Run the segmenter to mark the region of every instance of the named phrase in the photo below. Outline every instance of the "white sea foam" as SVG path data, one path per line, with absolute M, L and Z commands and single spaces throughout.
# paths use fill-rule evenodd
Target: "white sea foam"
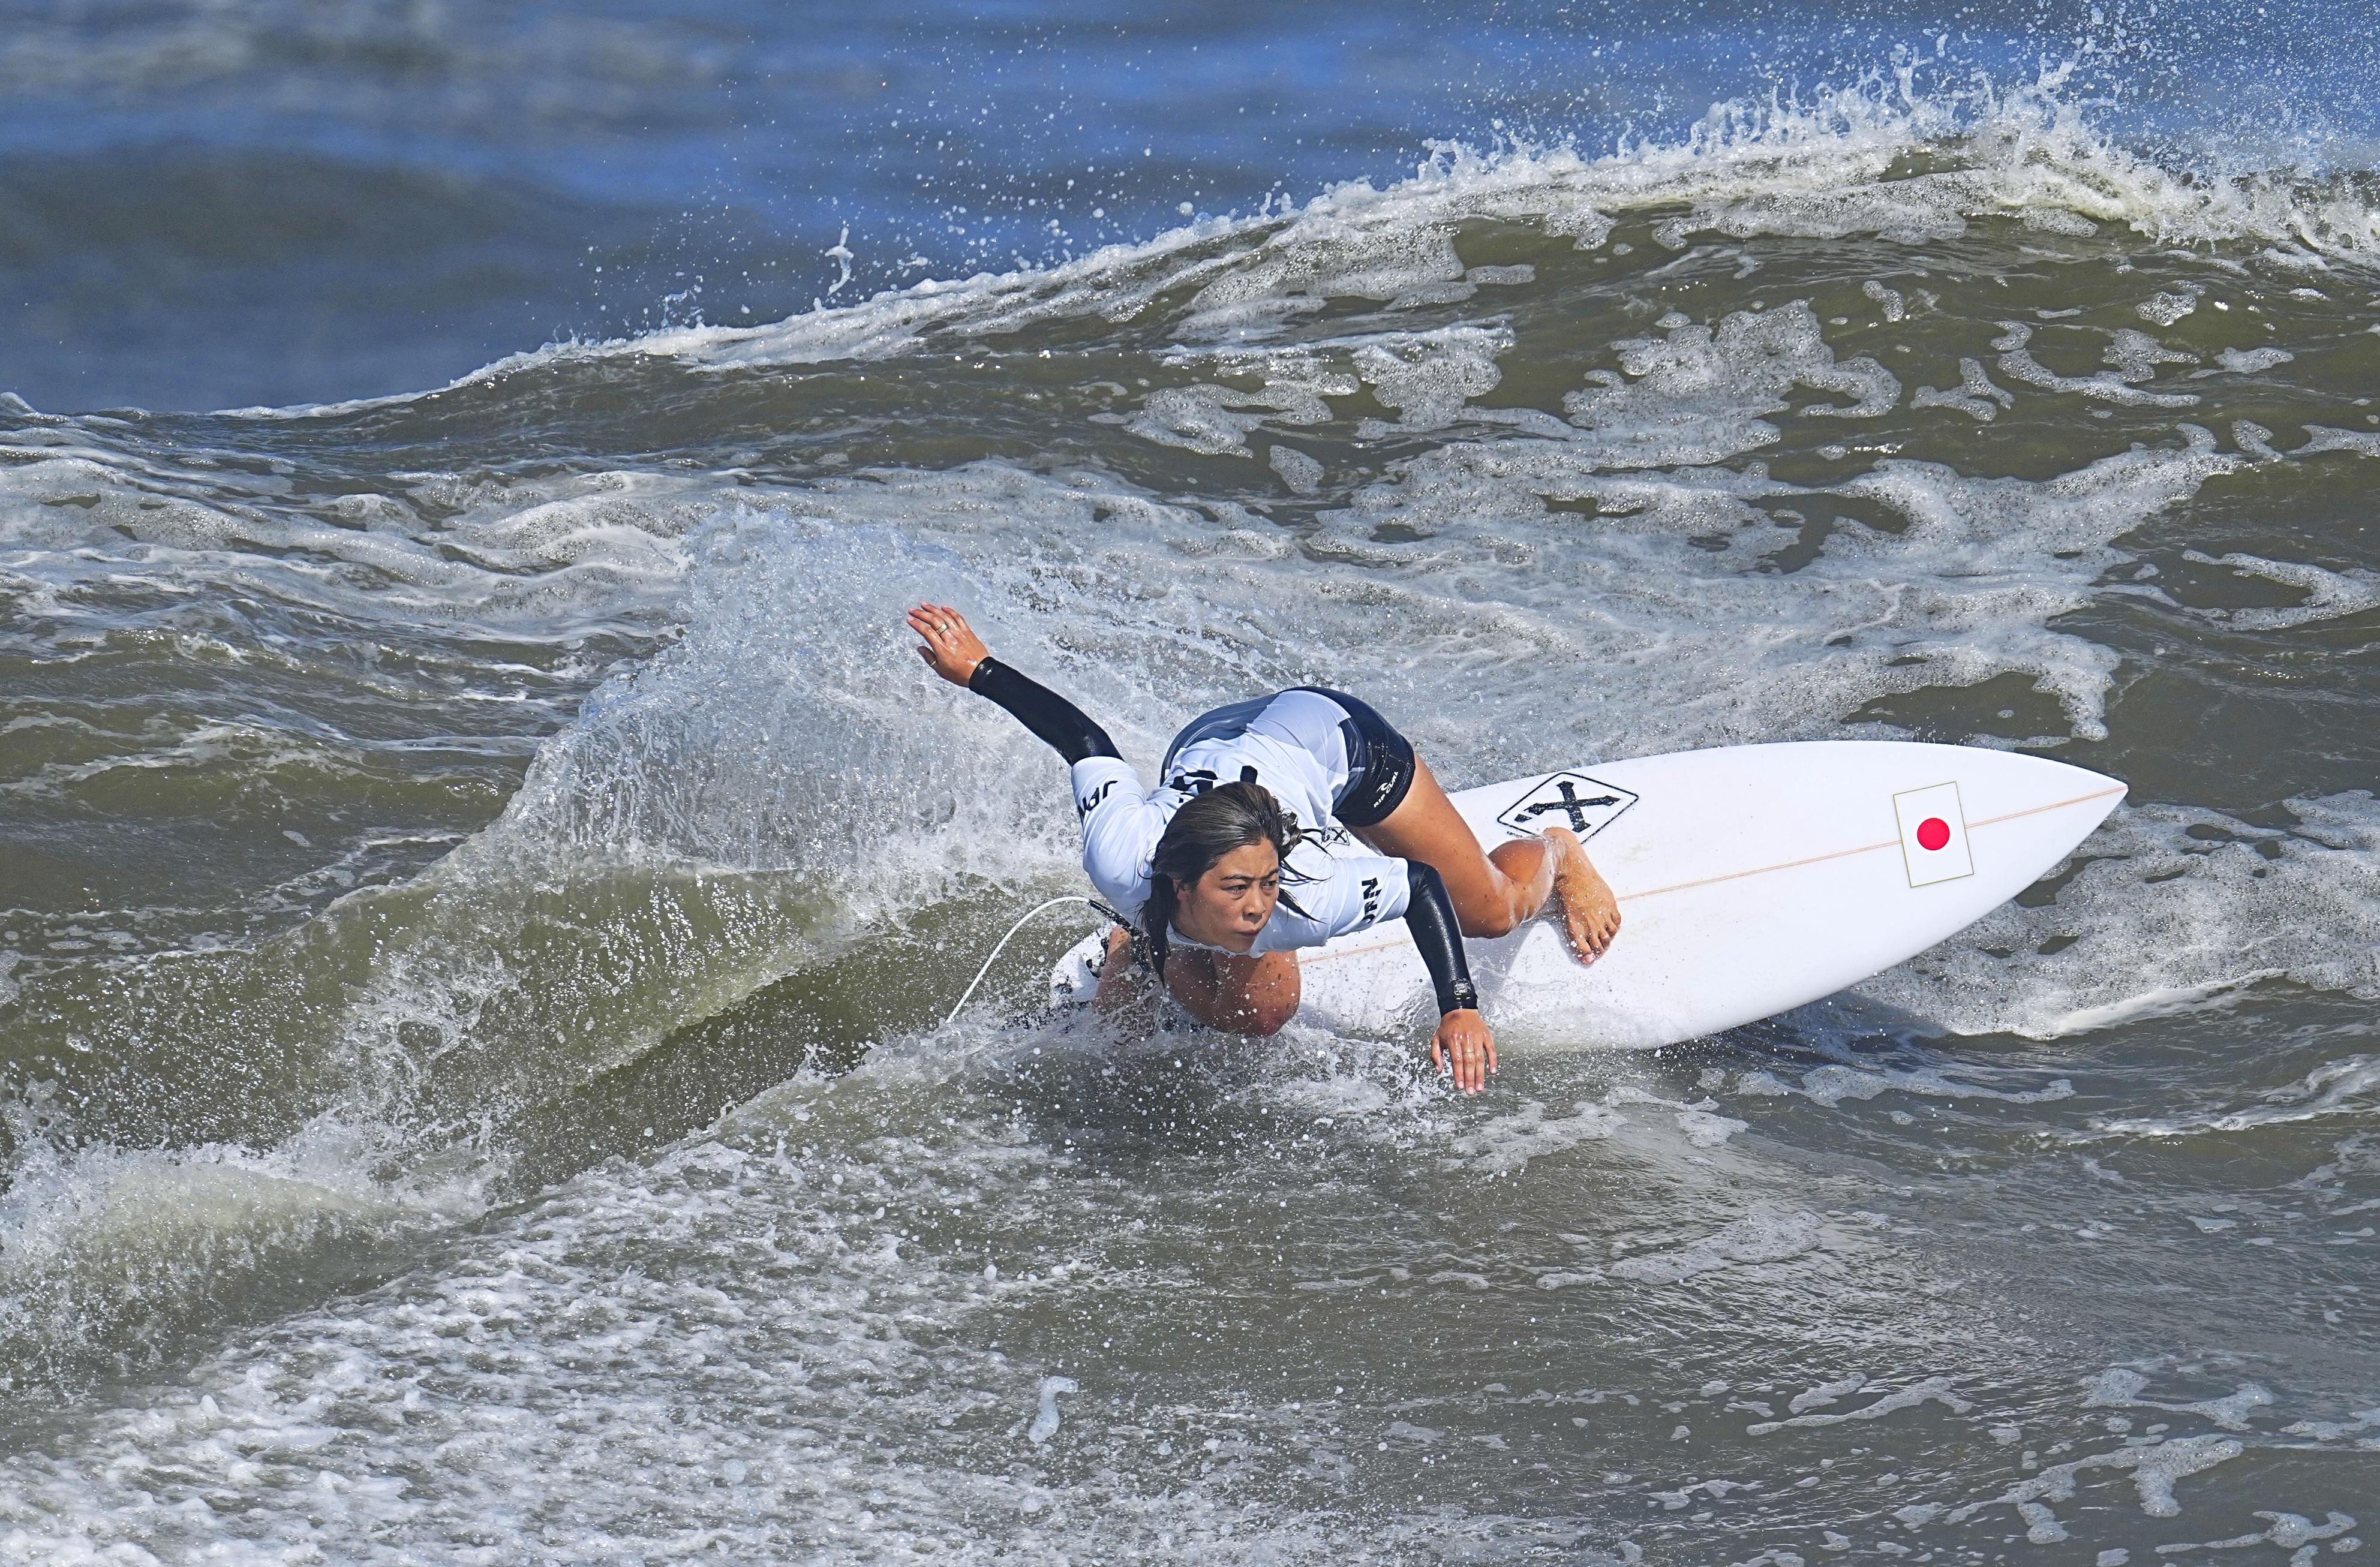
M 2358 1445 L 2380 1452 L 2380 1439 L 2371 1435 L 2380 1425 L 2380 1408 L 2357 1412 L 2347 1421 L 2297 1421 L 2282 1428 L 2284 1434 L 2305 1437 L 2317 1441 L 2333 1441 L 2350 1438 L 2361 1439 Z
M 1185 1455 L 1145 1441 L 1099 1394 L 1120 1384 L 1097 1357 L 1059 1367 L 1011 1358 L 984 1342 L 996 1314 L 1035 1293 L 1060 1290 L 1081 1259 L 1047 1258 L 1004 1269 L 918 1234 L 954 1208 L 1014 1203 L 1064 1166 L 990 1104 L 939 1125 L 915 1113 L 915 1097 L 951 1064 L 910 1058 L 837 1086 L 793 1084 L 740 1111 L 721 1136 L 698 1137 L 650 1163 L 594 1170 L 443 1253 L 439 1263 L 334 1308 L 295 1312 L 200 1365 L 184 1381 L 75 1412 L 0 1466 L 0 1561 L 323 1559 L 370 1564 L 482 1554 L 489 1560 L 583 1560 L 626 1551 L 667 1559 L 976 1561 L 1119 1551 L 1257 1563 L 1313 1557 L 1346 1536 L 1346 1519 L 1282 1502 L 1263 1486 L 1281 1447 L 1322 1448 L 1330 1420 L 1258 1405 L 1220 1425 L 1210 1403 L 1178 1411 L 1184 1431 L 1214 1432 Z M 1366 1516 L 1363 1538 L 1427 1556 L 1484 1540 L 1577 1540 L 1485 1509 L 1461 1518 L 1415 1508 L 1410 1517 Z M 1387 1421 L 1382 1438 L 1429 1447 L 1439 1433 L 1414 1421 Z M 1122 1193 L 1076 1174 L 1075 1192 L 1131 1205 Z
M 1949 943 L 1859 989 L 1965 1032 L 2005 1030 L 2050 1038 L 2168 1010 L 2234 1003 L 2238 988 L 2265 975 L 2362 997 L 2380 996 L 2380 808 L 2367 794 L 2290 801 L 2300 825 L 2292 832 L 2250 826 L 2219 813 L 2162 804 L 2127 807 L 2104 825 L 2084 850 L 2091 857 L 2047 907 L 2003 906 Z M 2076 940 L 2046 954 L 2040 948 L 2066 934 Z
M 386 1173 L 395 1143 L 384 1130 L 322 1117 L 269 1151 L 220 1143 L 160 1151 L 70 1140 L 44 1111 L 49 1097 L 38 1089 L 9 1116 L 16 1157 L 0 1207 L 0 1340 L 9 1365 L 8 1391 L 76 1380 L 106 1343 L 141 1342 L 157 1354 L 193 1321 L 296 1268 L 337 1269 L 340 1250 L 363 1257 L 403 1238 L 433 1233 L 478 1214 L 485 1199 L 468 1172 L 440 1161 L 419 1160 L 401 1178 Z
M 1860 1391 L 1866 1385 L 1867 1378 L 1864 1373 L 1853 1372 L 1847 1377 L 1814 1386 L 1793 1395 L 1787 1405 L 1791 1413 L 1797 1415 L 1812 1410 L 1824 1408 L 1836 1404 L 1843 1396 Z
M 1047 1444 L 1058 1432 L 1062 1422 L 1058 1400 L 1061 1395 L 1079 1392 L 1079 1384 L 1075 1379 L 1063 1377 L 1046 1377 L 1041 1379 L 1038 1391 L 1037 1412 L 1026 1432 L 1028 1440 L 1037 1446 Z
M 1624 1083 L 1606 1090 L 1598 1099 L 1575 1100 L 1569 1114 L 1550 1114 L 1543 1101 L 1525 1099 L 1517 1109 L 1488 1117 L 1449 1139 L 1451 1157 L 1442 1161 L 1442 1168 L 1474 1170 L 1495 1174 L 1515 1174 L 1527 1170 L 1532 1160 L 1621 1136 L 1632 1155 L 1656 1150 L 1662 1140 L 1645 1120 L 1632 1121 L 1623 1111 L 1633 1105 L 1668 1112 L 1670 1124 L 1690 1148 L 1707 1149 L 1723 1147 L 1749 1123 L 1717 1113 L 1717 1101 L 1707 1099 L 1693 1103 L 1673 1100 Z
M 2311 1567 L 2320 1557 L 2314 1542 L 2339 1539 L 2333 1551 L 2355 1549 L 2361 1542 L 2352 1538 L 2341 1539 L 2357 1523 L 2353 1515 L 2330 1511 L 2320 1525 L 2302 1514 L 2260 1510 L 2252 1515 L 2269 1522 L 2267 1529 L 2216 1540 L 2175 1542 L 2159 1546 L 2159 1555 L 2177 1555 L 2194 1550 L 2230 1550 L 2267 1544 L 2292 1551 L 2291 1567 Z
M 1572 725 L 1589 743 L 1646 750 L 1835 731 L 1839 715 L 1885 694 L 2017 673 L 2061 701 L 2077 734 L 2096 738 L 2115 654 L 2048 623 L 2093 601 L 2115 539 L 2247 459 L 2216 450 L 2211 433 L 2185 427 L 2180 447 L 2113 455 L 2046 482 L 1968 478 L 1938 465 L 1888 457 L 1835 491 L 1886 505 L 1907 520 L 1897 534 L 1840 525 L 1814 559 L 1785 574 L 1762 566 L 1796 536 L 1759 505 L 1815 493 L 1770 480 L 1759 468 L 1692 467 L 1645 474 L 1612 470 L 1654 463 L 1710 464 L 1774 438 L 1759 415 L 1779 406 L 1784 388 L 1834 363 L 1805 309 L 1770 310 L 1757 334 L 1673 328 L 1686 356 L 1718 355 L 1727 366 L 1666 384 L 1661 358 L 1587 415 L 1620 422 L 1552 440 L 1451 443 L 1406 461 L 1322 520 L 1330 534 L 1315 547 L 1373 576 L 1376 593 L 1402 575 L 1404 602 L 1457 595 L 1475 605 L 1504 605 L 1497 629 L 1534 655 L 1602 672 L 1566 693 Z M 1474 692 L 1473 703 L 1519 706 L 1498 681 Z M 1536 762 L 1513 754 L 1513 771 Z
M 1694 1146 L 1706 1148 L 1723 1146 L 1736 1134 L 1747 1130 L 1749 1123 L 1718 1114 L 1705 1107 L 1689 1107 L 1677 1111 L 1676 1120 L 1679 1129 Z
M 1861 1066 L 1832 1064 L 1818 1067 L 1804 1075 L 1803 1089 L 1815 1102 L 1832 1108 L 1848 1099 L 1868 1100 L 1889 1091 L 1955 1099 L 1973 1099 L 2015 1103 L 2042 1103 L 2071 1097 L 2071 1085 L 2063 1079 L 2054 1080 L 2036 1089 L 2004 1090 L 1953 1076 L 1933 1067 L 1906 1068 L 1889 1064 Z
M 14 461 L 0 464 L 0 537 L 8 581 L 44 589 L 50 616 L 69 624 L 96 618 L 77 601 L 86 590 L 140 581 L 170 602 L 205 592 L 263 597 L 303 611 L 328 611 L 368 625 L 408 619 L 534 640 L 563 638 L 667 613 L 691 565 L 682 541 L 714 512 L 721 486 L 710 477 L 604 470 L 509 481 L 432 473 L 414 475 L 403 494 L 352 492 L 326 503 L 298 486 L 286 471 L 260 472 L 245 454 L 203 448 L 164 452 L 98 417 L 19 427 L 0 445 Z
M 2177 1482 L 2240 1456 L 2246 1448 L 2235 1438 L 2207 1435 L 2172 1439 L 2158 1443 L 2095 1453 L 2063 1464 L 2046 1466 L 2037 1476 L 2012 1486 L 1990 1501 L 1965 1504 L 1949 1512 L 1949 1521 L 1962 1523 L 1992 1506 L 2010 1506 L 2027 1526 L 2027 1537 L 2034 1544 L 2056 1544 L 2070 1537 L 2048 1502 L 2072 1500 L 2081 1476 L 2089 1472 L 2108 1471 L 2131 1474 L 2143 1512 L 2154 1517 L 2173 1517 L 2181 1511 L 2175 1491 Z
M 1531 1160 L 1611 1137 L 1624 1123 L 1609 1105 L 1580 1100 L 1570 1114 L 1548 1116 L 1542 1102 L 1526 1099 L 1517 1110 L 1498 1116 L 1451 1140 L 1455 1168 L 1470 1167 L 1491 1172 L 1516 1172 L 1526 1169 Z
M 1615 1276 L 1647 1284 L 1672 1284 L 1732 1268 L 1788 1261 L 1814 1252 L 1855 1249 L 1859 1244 L 1815 1212 L 1760 1209 L 1700 1241 L 1671 1249 L 1629 1255 L 1610 1266 Z
M 1815 1427 L 1877 1419 L 1929 1403 L 1943 1406 L 1954 1414 L 1963 1414 L 1974 1407 L 1971 1402 L 1955 1395 L 1947 1379 L 1934 1378 L 1892 1390 L 1865 1404 L 1852 1409 L 1816 1413 L 1797 1413 L 1782 1420 L 1755 1423 L 1746 1427 L 1749 1435 L 1764 1435 L 1790 1427 Z M 1803 1406 L 1798 1397 L 1792 1405 L 1798 1410 Z
M 2101 371 L 2091 377 L 2070 377 L 2058 374 L 2040 363 L 2026 348 L 2034 329 L 2019 322 L 2003 322 L 2004 335 L 1992 344 L 1998 352 L 1997 366 L 2007 378 L 2047 391 L 2075 394 L 2100 401 L 2125 406 L 2179 409 L 2194 407 L 2202 400 L 2197 395 L 2184 393 L 2164 394 L 2144 390 L 2131 383 L 2151 372 L 2143 367 L 2135 374 L 2131 368 L 2142 356 L 2132 355 L 2123 370 Z
M 2284 629 L 2364 613 L 2380 607 L 2380 574 L 2363 570 L 2338 572 L 2307 563 L 2278 562 L 2239 551 L 2214 557 L 2190 550 L 2184 556 L 2196 564 L 2228 566 L 2240 574 L 2301 590 L 2305 596 L 2300 605 L 2274 608 L 2245 608 L 2206 613 L 2232 626 L 2258 630 Z
M 1962 379 L 1957 392 L 1940 392 L 1929 385 L 1920 385 L 1912 395 L 1912 407 L 1920 408 L 1937 407 L 1953 408 L 1987 424 L 2014 404 L 2014 395 L 1992 382 L 1984 366 L 1976 358 L 1962 357 L 1959 362 Z
M 2174 1403 L 2143 1399 L 2140 1395 L 2148 1386 L 2148 1377 L 2130 1367 L 2118 1367 L 2084 1379 L 2084 1407 L 2149 1408 L 2172 1413 L 2194 1415 L 2226 1430 L 2241 1431 L 2249 1429 L 2249 1416 L 2257 1409 L 2268 1407 L 2275 1402 L 2273 1394 L 2261 1385 L 2250 1381 L 2227 1397 L 2187 1403 Z

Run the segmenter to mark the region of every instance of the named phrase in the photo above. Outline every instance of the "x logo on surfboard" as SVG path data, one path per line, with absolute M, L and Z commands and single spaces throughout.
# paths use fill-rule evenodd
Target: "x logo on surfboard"
M 1497 818 L 1498 822 L 1517 834 L 1536 834 L 1552 827 L 1569 827 L 1583 841 L 1592 837 L 1640 798 L 1635 793 L 1573 772 L 1564 772 L 1544 779 Z

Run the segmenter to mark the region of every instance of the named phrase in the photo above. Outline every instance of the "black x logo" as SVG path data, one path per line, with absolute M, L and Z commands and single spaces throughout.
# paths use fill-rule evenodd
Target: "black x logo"
M 1562 779 L 1556 785 L 1561 799 L 1533 804 L 1516 813 L 1523 820 L 1530 820 L 1550 811 L 1567 812 L 1573 832 L 1584 833 L 1587 826 L 1586 811 L 1590 808 L 1620 803 L 1618 796 L 1607 795 L 1581 800 L 1569 779 Z

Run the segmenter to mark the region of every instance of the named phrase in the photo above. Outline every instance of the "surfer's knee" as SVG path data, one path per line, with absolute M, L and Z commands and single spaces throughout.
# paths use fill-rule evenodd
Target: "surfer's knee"
M 1298 1011 L 1302 1001 L 1302 976 L 1293 955 L 1280 953 L 1264 957 L 1246 978 L 1246 982 L 1237 1000 L 1238 1030 L 1252 1037 L 1269 1037 L 1279 1032 Z
M 1227 999 L 1208 995 L 1199 997 L 1195 1004 L 1177 994 L 1177 1000 L 1184 1000 L 1184 1008 L 1196 1022 L 1225 1032 L 1253 1038 L 1268 1038 L 1283 1028 L 1298 1009 L 1297 998 L 1259 998 L 1246 995 Z
M 1225 1025 L 1231 1031 L 1253 1038 L 1267 1038 L 1278 1033 L 1297 1012 L 1297 1002 L 1292 1000 L 1284 1003 L 1279 1001 L 1252 1002 L 1245 1003 L 1234 1018 Z
M 1288 954 L 1271 954 L 1234 974 L 1227 1016 L 1221 1026 L 1246 1036 L 1264 1039 L 1280 1031 L 1298 1011 L 1302 998 L 1302 976 L 1294 955 Z
M 1167 989 L 1193 1020 L 1203 1026 L 1249 1037 L 1269 1037 L 1283 1028 L 1299 1008 L 1303 990 L 1293 960 L 1282 966 L 1276 958 L 1266 960 L 1268 966 L 1240 973 L 1221 972 L 1209 954 L 1177 953 L 1165 969 Z

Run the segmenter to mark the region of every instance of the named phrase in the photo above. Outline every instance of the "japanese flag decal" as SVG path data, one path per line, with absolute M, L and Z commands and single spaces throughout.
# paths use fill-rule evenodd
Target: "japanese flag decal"
M 1913 888 L 1972 876 L 1973 866 L 1957 784 L 1949 783 L 1896 794 L 1894 798 L 1909 884 Z

